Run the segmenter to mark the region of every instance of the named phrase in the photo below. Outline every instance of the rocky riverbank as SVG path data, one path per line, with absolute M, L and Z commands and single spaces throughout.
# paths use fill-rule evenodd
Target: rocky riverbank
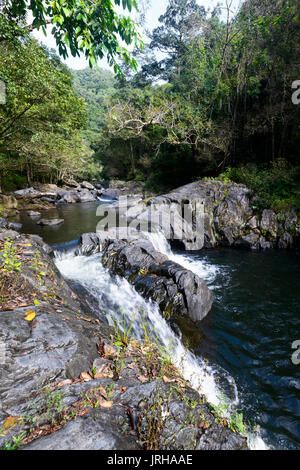
M 161 196 L 143 195 L 143 183 L 116 181 L 111 181 L 108 188 L 104 188 L 101 183 L 77 182 L 69 182 L 69 186 L 59 187 L 55 185 L 38 185 L 6 195 L 0 194 L 0 208 L 2 212 L 2 217 L 26 210 L 31 218 L 38 221 L 40 215 L 38 211 L 47 209 L 59 204 L 90 202 L 96 202 L 105 196 L 116 201 L 122 196 L 143 196 L 134 205 L 128 208 L 126 215 L 128 222 L 135 225 L 147 223 L 150 218 L 150 214 L 160 214 L 160 221 L 158 215 L 155 221 L 157 228 L 163 232 L 167 240 L 181 245 L 184 249 L 197 249 L 223 246 L 256 250 L 281 249 L 289 249 L 300 248 L 300 221 L 299 216 L 293 208 L 278 212 L 268 209 L 259 212 L 255 205 L 255 194 L 243 185 L 212 180 L 202 180 L 181 187 Z M 203 218 L 204 240 L 200 245 L 193 243 L 193 223 L 184 225 L 182 230 L 182 212 L 185 207 L 190 207 L 192 219 L 203 208 Z M 170 212 L 177 206 L 174 217 L 170 219 Z
M 300 220 L 293 208 L 289 210 L 276 213 L 272 210 L 266 209 L 259 213 L 255 205 L 255 194 L 245 186 L 232 183 L 225 183 L 213 180 L 201 180 L 174 190 L 165 195 L 154 198 L 149 204 L 157 210 L 162 206 L 165 210 L 174 203 L 179 205 L 196 203 L 203 204 L 204 214 L 204 247 L 208 248 L 221 246 L 247 248 L 252 250 L 281 249 L 286 249 L 299 247 L 300 235 Z M 171 242 L 175 241 L 176 227 L 172 226 L 171 236 L 167 237 Z M 143 211 L 138 217 L 143 217 Z M 164 230 L 163 223 L 160 229 Z M 183 240 L 184 245 L 188 240 Z
M 143 184 L 135 182 L 112 181 L 108 186 L 101 183 L 91 183 L 86 181 L 79 183 L 75 181 L 71 181 L 60 187 L 55 184 L 42 184 L 36 183 L 31 187 L 15 191 L 9 194 L 0 194 L 0 211 L 3 217 L 14 215 L 19 211 L 27 211 L 33 213 L 33 217 L 38 216 L 38 211 L 51 208 L 57 204 L 72 204 L 98 201 L 102 196 L 116 201 L 122 196 L 134 196 L 143 194 Z
M 2 225 L 2 238 L 0 242 L 1 288 L 0 335 L 0 444 L 2 448 L 43 449 L 180 449 L 247 449 L 246 439 L 240 435 L 240 424 L 234 419 L 221 418 L 199 393 L 191 388 L 165 354 L 149 341 L 137 342 L 107 323 L 104 311 L 99 311 L 96 318 L 90 311 L 84 298 L 70 287 L 57 270 L 50 256 L 52 251 L 39 237 L 22 235 L 13 230 L 14 236 L 7 239 L 12 229 Z M 155 433 L 150 431 L 155 420 Z

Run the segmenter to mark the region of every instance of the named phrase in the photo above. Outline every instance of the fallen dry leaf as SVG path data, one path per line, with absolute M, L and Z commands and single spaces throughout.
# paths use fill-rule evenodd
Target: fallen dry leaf
M 105 355 L 115 357 L 117 353 L 116 349 L 110 345 L 109 344 L 105 344 L 104 347 L 104 351 Z
M 88 381 L 92 380 L 91 376 L 86 372 L 82 372 L 80 375 L 80 379 L 85 380 L 83 381 Z
M 104 408 L 111 408 L 113 406 L 113 402 L 108 400 L 99 400 L 99 405 Z
M 136 363 L 131 363 L 126 366 L 131 369 L 135 369 L 136 367 Z
M 30 322 L 35 318 L 36 314 L 36 313 L 32 311 L 28 311 L 26 314 L 25 319 L 26 321 Z
M 72 380 L 68 379 L 66 379 L 60 382 L 59 383 L 57 386 L 59 388 L 61 388 L 68 385 L 72 384 Z
M 136 377 L 139 379 L 137 380 L 139 380 L 143 383 L 148 382 L 148 378 L 146 376 L 140 375 Z
M 163 381 L 166 383 L 170 383 L 175 381 L 175 379 L 170 379 L 169 377 L 165 376 L 163 376 Z
M 108 397 L 107 393 L 104 387 L 100 385 L 99 387 L 99 391 L 103 398 L 107 399 Z
M 113 372 L 110 368 L 109 364 L 104 364 L 98 369 L 97 370 L 95 376 L 94 374 L 94 379 L 103 378 L 113 378 Z
M 4 423 L 2 429 L 5 430 L 6 430 L 16 425 L 19 420 L 19 419 L 18 415 L 17 417 L 9 416 Z

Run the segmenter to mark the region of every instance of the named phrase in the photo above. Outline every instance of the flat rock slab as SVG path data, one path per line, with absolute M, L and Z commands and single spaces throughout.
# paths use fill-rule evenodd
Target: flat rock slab
M 52 226 L 59 225 L 63 223 L 64 223 L 64 219 L 42 219 L 37 222 L 37 225 L 46 226 Z
M 28 212 L 27 210 L 27 215 L 32 218 L 36 218 L 41 216 L 41 213 L 36 211 L 33 211 L 29 210 Z

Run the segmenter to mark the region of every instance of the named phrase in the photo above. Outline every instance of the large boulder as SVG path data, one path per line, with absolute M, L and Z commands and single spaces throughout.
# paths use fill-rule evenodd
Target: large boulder
M 145 298 L 150 298 L 158 304 L 163 315 L 174 319 L 183 315 L 188 317 L 194 321 L 201 321 L 208 313 L 211 309 L 212 305 L 212 295 L 205 282 L 195 274 L 174 262 L 169 260 L 167 256 L 155 250 L 150 240 L 142 240 L 122 241 L 113 241 L 109 240 L 105 243 L 102 259 L 102 264 L 109 269 L 111 273 L 119 275 L 126 278 Z
M 118 200 L 120 195 L 120 191 L 116 189 L 104 189 L 102 192 L 102 196 L 105 196 L 110 199 L 114 200 Z
M 125 196 L 142 195 L 143 193 L 143 189 L 144 183 L 140 182 L 132 181 L 124 182 L 126 181 L 116 180 L 112 180 L 109 184 L 109 189 L 114 190 L 118 190 L 121 196 Z
M 264 210 L 262 213 L 260 224 L 260 228 L 262 232 L 262 233 L 269 234 L 272 236 L 270 237 L 276 238 L 278 229 L 278 224 L 275 212 L 272 210 Z
M 250 217 L 252 213 L 250 202 L 251 191 L 242 185 L 224 183 L 217 181 L 202 180 L 184 186 L 174 190 L 165 195 L 156 197 L 150 201 L 150 209 L 153 207 L 162 212 L 167 214 L 172 208 L 177 207 L 178 215 L 171 222 L 171 228 L 166 227 L 165 223 L 161 223 L 160 229 L 163 231 L 167 239 L 171 241 L 181 241 L 184 246 L 188 249 L 195 250 L 202 248 L 201 244 L 207 247 L 213 247 L 217 245 L 226 246 L 232 246 L 237 238 L 241 235 L 247 221 Z M 200 238 L 200 243 L 193 243 L 194 224 L 196 219 L 203 234 L 197 234 Z M 188 223 L 184 224 L 179 216 L 185 211 L 189 216 Z M 167 218 L 162 217 L 162 222 Z
M 29 217 L 34 219 L 37 218 L 41 216 L 41 213 L 37 211 L 34 211 L 31 210 L 27 211 L 27 214 Z
M 81 187 L 89 190 L 93 190 L 95 189 L 94 185 L 86 181 L 85 181 L 81 183 Z
M 17 231 L 21 229 L 22 228 L 22 224 L 14 222 L 10 222 L 5 219 L 0 217 L 0 231 L 11 230 Z
M 35 195 L 39 193 L 39 191 L 38 191 L 32 187 L 31 187 L 20 190 L 14 191 L 15 196 L 19 196 L 23 197 L 24 196 L 28 196 Z
M 37 225 L 46 226 L 53 226 L 60 225 L 60 224 L 64 223 L 64 219 L 56 219 L 58 218 L 50 219 L 43 219 L 45 218 L 41 219 L 37 222 Z
M 76 191 L 66 191 L 64 190 L 59 193 L 60 197 L 59 203 L 67 203 L 71 204 L 80 202 L 80 200 L 79 193 Z
M 83 189 L 78 192 L 79 202 L 91 202 L 96 201 L 97 197 L 97 192 L 95 191 L 91 191 L 87 189 Z
M 256 250 L 298 246 L 300 234 L 300 222 L 294 210 L 277 214 L 273 210 L 267 209 L 259 214 L 254 206 L 255 194 L 244 185 L 213 180 L 201 180 L 181 187 L 161 196 L 150 199 L 147 203 L 137 205 L 127 211 L 128 223 L 146 227 L 150 224 L 163 233 L 166 239 L 173 243 L 180 242 L 181 246 L 188 250 L 198 250 L 203 247 L 210 248 L 218 246 L 231 246 Z

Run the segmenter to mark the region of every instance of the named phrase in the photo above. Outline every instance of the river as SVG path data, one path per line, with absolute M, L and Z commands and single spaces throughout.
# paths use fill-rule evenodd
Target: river
M 214 294 L 214 303 L 212 311 L 203 321 L 193 328 L 182 325 L 177 335 L 161 317 L 156 306 L 142 299 L 124 279 L 112 278 L 101 264 L 101 254 L 85 257 L 75 257 L 72 248 L 76 246 L 81 233 L 95 231 L 97 221 L 96 214 L 97 203 L 62 205 L 43 214 L 46 218 L 57 217 L 65 219 L 64 224 L 57 227 L 40 227 L 26 215 L 20 215 L 24 232 L 38 234 L 57 250 L 56 264 L 65 277 L 82 285 L 91 292 L 99 304 L 107 313 L 108 321 L 134 321 L 134 334 L 140 338 L 143 333 L 141 314 L 147 324 L 147 328 L 170 353 L 185 375 L 196 388 L 200 387 L 211 402 L 218 403 L 222 393 L 229 398 L 231 407 L 242 413 L 251 426 L 257 425 L 257 431 L 251 434 L 251 448 L 300 449 L 300 366 L 292 363 L 292 343 L 300 338 L 300 256 L 293 252 L 275 252 L 257 253 L 229 249 L 203 250 L 199 252 L 173 252 L 162 237 L 154 236 L 152 240 L 157 248 L 179 263 L 203 277 Z

